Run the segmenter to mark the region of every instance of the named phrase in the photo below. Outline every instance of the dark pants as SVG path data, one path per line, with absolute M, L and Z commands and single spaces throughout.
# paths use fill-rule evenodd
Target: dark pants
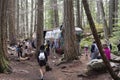
M 18 57 L 22 57 L 22 51 L 18 51 Z

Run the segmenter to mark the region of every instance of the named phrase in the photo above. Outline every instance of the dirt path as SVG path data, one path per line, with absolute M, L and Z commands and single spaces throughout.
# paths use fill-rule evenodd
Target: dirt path
M 86 55 L 81 56 L 80 60 L 74 61 L 72 63 L 68 63 L 62 64 L 58 66 L 56 66 L 57 62 L 58 64 L 59 58 L 56 58 L 56 59 L 52 57 L 49 57 L 49 63 L 52 68 L 52 71 L 47 72 L 45 75 L 45 80 L 112 80 L 109 74 L 107 73 L 99 75 L 95 75 L 84 77 L 86 76 L 78 76 L 80 77 L 76 76 L 82 74 L 86 71 L 86 66 L 88 61 L 90 60 L 88 59 L 86 59 L 85 56 Z M 24 61 L 20 61 L 20 62 L 15 60 L 16 56 L 12 55 L 8 55 L 10 56 L 10 64 L 13 70 L 13 73 L 9 74 L 0 74 L 0 80 L 40 80 L 40 75 L 38 69 L 39 69 L 38 62 L 37 64 L 36 59 L 32 58 L 29 60 Z
M 83 74 L 86 72 L 87 68 L 87 66 L 86 66 L 90 59 L 91 58 L 86 58 L 86 56 L 84 55 L 82 56 L 81 56 L 80 60 L 74 61 L 72 63 L 68 63 L 62 64 L 58 66 L 54 65 L 57 63 L 58 59 L 54 60 L 56 61 L 56 63 L 51 62 L 53 61 L 53 59 L 50 59 L 50 63 L 52 66 L 53 70 L 49 72 L 47 72 L 45 77 L 47 78 L 44 80 L 112 80 L 109 74 L 107 73 L 102 74 L 98 75 L 97 74 L 85 77 L 86 76 L 79 76 L 78 78 L 78 75 Z

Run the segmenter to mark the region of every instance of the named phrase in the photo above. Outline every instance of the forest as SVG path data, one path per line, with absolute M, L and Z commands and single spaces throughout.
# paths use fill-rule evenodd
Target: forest
M 0 80 L 120 80 L 120 40 L 120 26 L 119 21 L 120 10 L 119 6 L 120 0 L 0 0 Z M 44 59 L 45 65 L 41 59 L 41 54 Z

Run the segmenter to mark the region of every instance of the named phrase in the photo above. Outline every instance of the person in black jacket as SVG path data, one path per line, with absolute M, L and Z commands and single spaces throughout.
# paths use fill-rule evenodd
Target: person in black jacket
M 23 47 L 22 43 L 18 43 L 17 47 L 16 48 L 18 54 L 18 58 L 21 58 L 22 56 L 22 45 Z
M 39 70 L 41 75 L 41 80 L 43 80 L 44 72 L 45 74 L 45 69 L 48 59 L 47 54 L 44 50 L 45 46 L 43 45 L 40 46 L 40 51 L 38 51 L 37 60 L 39 64 L 40 68 Z

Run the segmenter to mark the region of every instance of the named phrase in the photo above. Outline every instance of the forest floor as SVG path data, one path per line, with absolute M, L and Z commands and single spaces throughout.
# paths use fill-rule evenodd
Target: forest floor
M 59 65 L 55 65 L 58 64 L 60 57 L 61 56 L 57 56 L 57 58 L 55 58 L 52 56 L 49 57 L 49 63 L 52 68 L 52 71 L 46 72 L 44 77 L 45 79 L 46 80 L 112 80 L 111 75 L 110 77 L 109 73 L 101 73 L 103 74 L 94 73 L 90 75 L 89 76 L 84 73 L 87 71 L 87 63 L 91 60 L 88 58 L 86 58 L 84 54 L 83 54 L 80 59 L 81 60 L 77 60 L 70 63 L 64 63 L 58 66 Z M 16 60 L 17 56 L 13 55 L 9 55 L 10 62 L 10 66 L 12 67 L 13 72 L 9 74 L 8 73 L 0 74 L 0 80 L 40 80 L 40 76 L 38 63 L 37 62 L 35 58 L 33 57 L 30 58 L 30 60 L 20 61 L 18 61 Z

